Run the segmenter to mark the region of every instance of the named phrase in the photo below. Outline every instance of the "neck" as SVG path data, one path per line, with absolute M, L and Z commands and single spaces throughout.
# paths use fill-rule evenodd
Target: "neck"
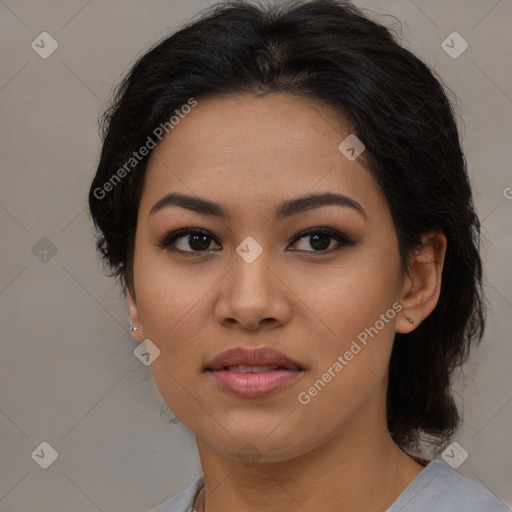
M 260 462 L 249 466 L 231 455 L 220 453 L 200 438 L 196 438 L 205 481 L 205 492 L 198 496 L 196 509 L 203 512 L 201 505 L 204 498 L 207 512 L 218 512 L 224 510 L 279 512 L 283 510 L 294 512 L 309 510 L 322 510 L 326 512 L 346 512 L 363 509 L 367 512 L 382 512 L 388 508 L 405 488 L 424 468 L 401 450 L 392 440 L 385 423 L 373 423 L 366 418 L 360 420 L 317 447 L 293 458 L 274 462 Z

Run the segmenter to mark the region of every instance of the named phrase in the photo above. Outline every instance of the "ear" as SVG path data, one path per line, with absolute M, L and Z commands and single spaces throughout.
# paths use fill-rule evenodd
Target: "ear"
M 403 308 L 395 326 L 396 332 L 407 333 L 411 331 L 434 310 L 438 301 L 441 289 L 441 280 L 444 261 L 447 245 L 446 237 L 443 232 L 437 230 L 427 232 L 421 236 L 421 246 L 413 251 L 410 260 L 410 274 L 404 276 L 401 293 L 399 301 Z M 407 318 L 414 319 L 413 324 Z
M 128 288 L 126 294 L 128 313 L 131 321 L 133 325 L 139 328 L 139 330 L 135 332 L 130 333 L 132 337 L 140 341 L 143 341 L 145 337 L 144 336 L 143 328 L 140 320 L 138 308 L 132 294 Z

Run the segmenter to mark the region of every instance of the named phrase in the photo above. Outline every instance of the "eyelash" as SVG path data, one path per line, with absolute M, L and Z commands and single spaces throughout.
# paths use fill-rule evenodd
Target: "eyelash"
M 299 233 L 292 241 L 293 244 L 305 237 L 317 234 L 321 234 L 326 235 L 338 242 L 339 246 L 325 250 L 317 251 L 293 250 L 296 252 L 309 253 L 320 256 L 334 252 L 339 250 L 345 246 L 353 246 L 356 242 L 345 235 L 333 229 L 320 227 L 309 228 Z M 197 255 L 206 254 L 212 251 L 185 251 L 178 249 L 171 249 L 170 246 L 177 240 L 188 235 L 201 234 L 206 236 L 220 245 L 211 234 L 204 230 L 195 228 L 184 228 L 168 234 L 158 243 L 158 247 L 162 249 L 166 249 L 176 253 L 190 255 Z

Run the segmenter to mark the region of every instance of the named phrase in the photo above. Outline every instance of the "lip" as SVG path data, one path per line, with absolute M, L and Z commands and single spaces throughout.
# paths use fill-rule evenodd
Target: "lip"
M 280 366 L 287 369 L 303 369 L 301 365 L 284 354 L 270 347 L 262 347 L 254 349 L 249 349 L 242 347 L 235 347 L 222 352 L 218 355 L 206 365 L 206 370 L 221 370 L 231 366 L 241 365 L 256 366 Z
M 206 365 L 205 370 L 212 377 L 214 382 L 223 390 L 241 397 L 250 398 L 260 397 L 268 395 L 291 384 L 306 370 L 303 366 L 279 351 L 269 347 L 263 347 L 255 349 L 247 349 L 243 347 L 237 347 L 225 351 L 216 356 L 211 362 Z M 249 366 L 276 366 L 280 368 L 259 372 L 237 372 L 229 369 L 228 367 L 240 365 Z

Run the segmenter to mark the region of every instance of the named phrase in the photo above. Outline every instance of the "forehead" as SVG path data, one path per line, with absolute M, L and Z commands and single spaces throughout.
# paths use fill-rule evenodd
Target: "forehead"
M 336 111 L 318 101 L 281 93 L 262 96 L 250 94 L 231 95 L 202 100 L 166 135 L 153 151 L 148 167 L 140 209 L 147 212 L 162 195 L 174 191 L 193 194 L 227 204 L 234 202 L 261 207 L 269 203 L 276 203 L 284 198 L 301 196 L 309 193 L 331 191 L 353 196 L 367 210 L 383 206 L 383 194 L 368 170 L 357 161 L 349 161 L 337 147 L 351 133 L 350 128 Z

